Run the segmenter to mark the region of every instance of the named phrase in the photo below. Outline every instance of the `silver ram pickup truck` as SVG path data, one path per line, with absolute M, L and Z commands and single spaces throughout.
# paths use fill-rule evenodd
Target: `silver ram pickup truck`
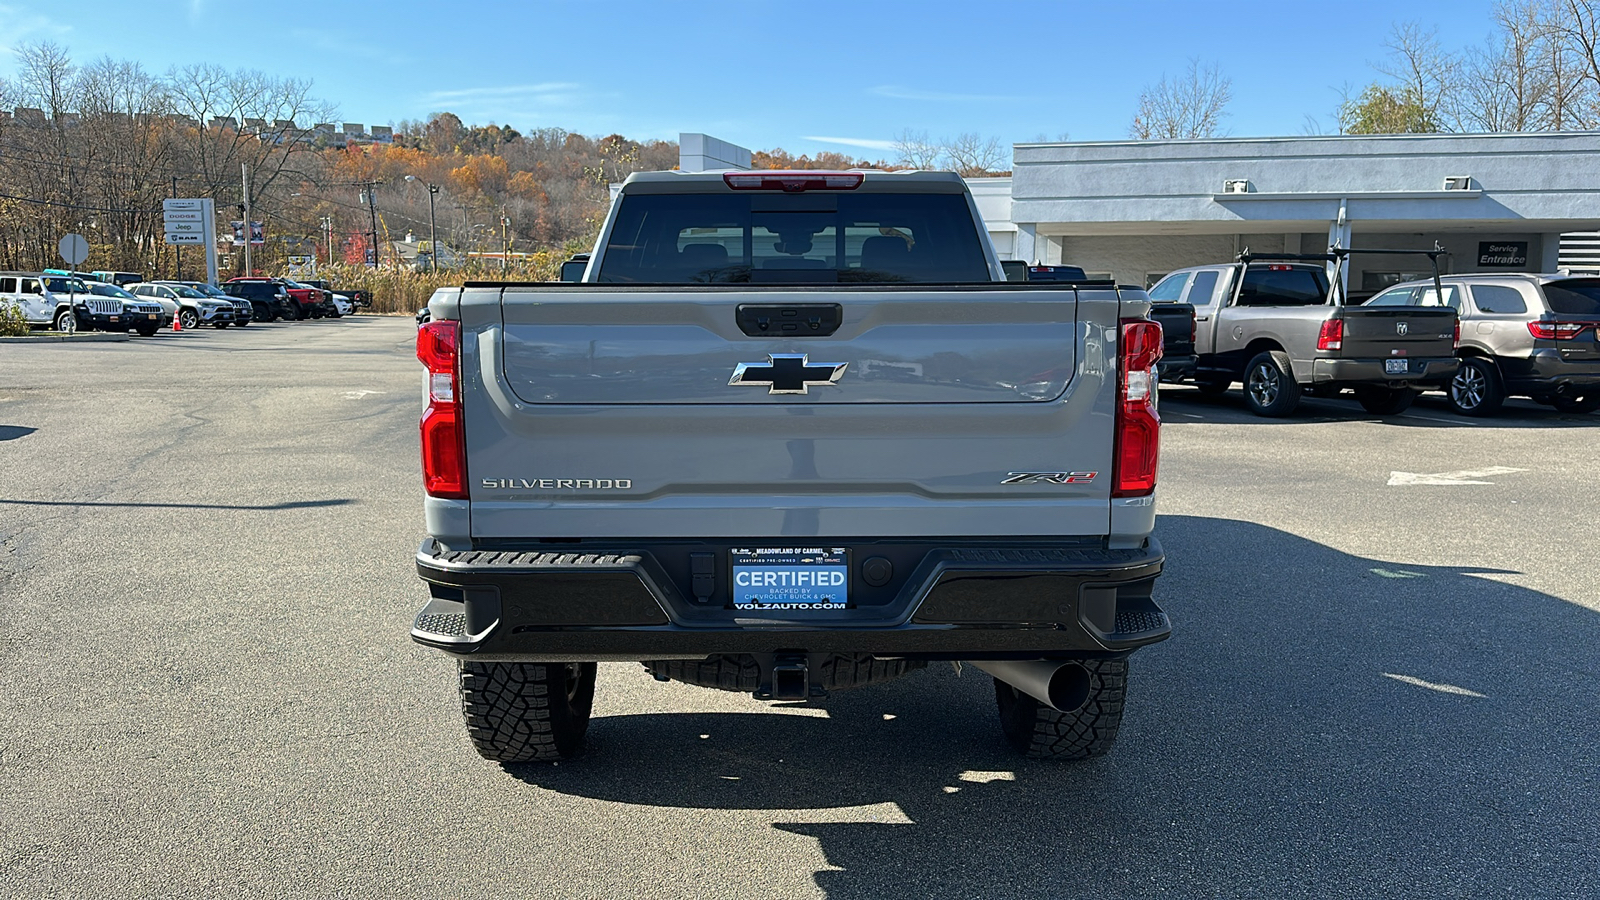
M 1285 417 L 1297 408 L 1301 395 L 1334 396 L 1349 388 L 1366 411 L 1386 416 L 1403 412 L 1424 389 L 1444 389 L 1456 374 L 1460 324 L 1453 308 L 1380 308 L 1346 305 L 1340 273 L 1350 254 L 1427 255 L 1433 263 L 1437 282 L 1437 259 L 1444 251 L 1335 249 L 1327 254 L 1240 254 L 1236 263 L 1188 268 L 1172 272 L 1150 290 L 1156 299 L 1182 299 L 1194 307 L 1196 366 L 1192 376 L 1203 395 L 1221 395 L 1236 381 L 1242 382 L 1247 408 L 1263 417 Z
M 412 638 L 456 658 L 468 733 L 481 756 L 500 762 L 558 760 L 582 751 L 600 661 L 640 661 L 653 677 L 796 702 L 903 675 L 937 660 L 964 663 L 993 675 L 1003 734 L 1033 757 L 1083 758 L 1106 753 L 1120 728 L 1130 652 L 1169 636 L 1170 620 L 1151 597 L 1164 557 L 1152 535 L 1159 433 L 1154 374 L 1163 343 L 1144 291 L 1102 283 L 1007 283 L 963 180 L 951 173 L 849 172 L 635 173 L 621 188 L 580 283 L 473 283 L 435 293 L 417 340 L 430 391 L 421 426 L 427 534 L 415 562 L 431 596 L 412 624 Z

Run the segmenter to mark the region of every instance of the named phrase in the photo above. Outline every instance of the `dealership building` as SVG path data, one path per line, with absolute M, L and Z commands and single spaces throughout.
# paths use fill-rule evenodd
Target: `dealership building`
M 1600 272 L 1600 134 L 1596 133 L 1326 136 L 1148 141 L 1028 143 L 1014 145 L 1012 177 L 968 180 L 1000 258 L 1080 266 L 1091 276 L 1147 286 L 1174 268 L 1230 261 L 1245 248 L 1255 252 L 1322 253 L 1329 247 L 1446 250 L 1440 266 L 1445 273 L 1489 271 Z M 1368 291 L 1430 273 L 1426 256 L 1357 256 L 1346 273 L 1351 291 Z M 749 167 L 750 151 L 704 135 L 683 134 L 680 168 L 691 171 Z
M 1357 248 L 1432 249 L 1436 242 L 1450 253 L 1441 263 L 1446 272 L 1596 270 L 1600 259 L 1593 230 L 1600 228 L 1600 133 L 1343 136 L 1016 144 L 1012 178 L 973 180 L 973 189 L 995 245 L 1002 258 L 1081 266 L 1091 275 L 1147 286 L 1171 269 L 1231 260 L 1239 251 L 1321 253 L 1332 245 Z M 1347 274 L 1352 291 L 1369 291 L 1429 271 L 1426 257 L 1356 256 Z

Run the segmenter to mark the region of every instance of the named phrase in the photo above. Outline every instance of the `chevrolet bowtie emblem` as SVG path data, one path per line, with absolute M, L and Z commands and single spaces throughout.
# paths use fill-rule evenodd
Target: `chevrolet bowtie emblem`
M 810 385 L 835 384 L 845 371 L 848 363 L 808 363 L 808 354 L 769 353 L 766 363 L 739 363 L 727 384 L 732 385 L 766 386 L 769 394 L 807 394 Z

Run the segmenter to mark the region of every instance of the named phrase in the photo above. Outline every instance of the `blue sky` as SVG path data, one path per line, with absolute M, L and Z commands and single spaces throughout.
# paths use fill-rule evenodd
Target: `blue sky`
M 1395 21 L 1413 20 L 1438 29 L 1444 46 L 1457 50 L 1485 40 L 1492 0 L 1349 0 L 1336 4 L 1265 2 L 982 3 L 924 2 L 696 3 L 557 0 L 542 2 L 221 2 L 217 0 L 0 0 L 0 48 L 27 40 L 54 39 L 83 61 L 106 54 L 139 62 L 152 71 L 199 60 L 314 80 L 316 96 L 336 103 L 342 120 L 374 125 L 450 110 L 469 123 L 502 122 L 522 130 L 552 125 L 584 133 L 675 139 L 679 131 L 702 131 L 754 149 L 837 150 L 875 157 L 904 128 L 937 137 L 972 131 L 1014 142 L 1038 139 L 1111 140 L 1125 138 L 1141 87 L 1183 69 L 1190 56 L 1217 63 L 1234 84 L 1226 130 L 1237 136 L 1304 134 L 1309 114 L 1330 130 L 1341 86 L 1358 87 L 1376 77 L 1370 64 L 1383 58 L 1382 41 Z M 13 74 L 14 56 L 0 51 L 0 78 Z

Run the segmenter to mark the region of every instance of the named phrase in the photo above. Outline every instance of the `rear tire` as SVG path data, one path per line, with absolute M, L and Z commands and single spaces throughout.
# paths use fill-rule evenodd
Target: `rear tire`
M 1470 357 L 1462 359 L 1458 370 L 1447 386 L 1446 391 L 1449 402 L 1453 410 L 1460 415 L 1472 417 L 1484 417 L 1492 415 L 1498 411 L 1506 398 L 1503 382 L 1494 363 L 1486 359 Z
M 1292 373 L 1292 367 L 1288 355 L 1281 351 L 1268 351 L 1257 354 L 1246 367 L 1244 379 L 1244 392 L 1247 405 L 1257 416 L 1276 418 L 1289 415 L 1298 406 L 1301 390 Z
M 461 700 L 469 737 L 478 753 L 487 760 L 504 763 L 541 762 L 572 758 L 581 754 L 592 708 L 597 671 L 595 662 L 540 664 L 463 662 L 459 664 Z
M 1123 716 L 1128 668 L 1127 659 L 1081 660 L 1090 675 L 1089 696 L 1082 708 L 1072 712 L 1060 712 L 999 680 L 995 680 L 996 699 L 1002 731 L 1013 747 L 1031 759 L 1081 760 L 1101 756 L 1110 750 L 1117 736 Z
M 1600 392 L 1574 397 L 1570 397 L 1558 395 L 1551 397 L 1552 405 L 1560 412 L 1572 414 L 1585 414 L 1593 412 L 1600 408 Z
M 1355 390 L 1356 399 L 1368 413 L 1385 416 L 1398 414 L 1411 406 L 1420 392 L 1404 388 L 1368 387 L 1363 386 Z

